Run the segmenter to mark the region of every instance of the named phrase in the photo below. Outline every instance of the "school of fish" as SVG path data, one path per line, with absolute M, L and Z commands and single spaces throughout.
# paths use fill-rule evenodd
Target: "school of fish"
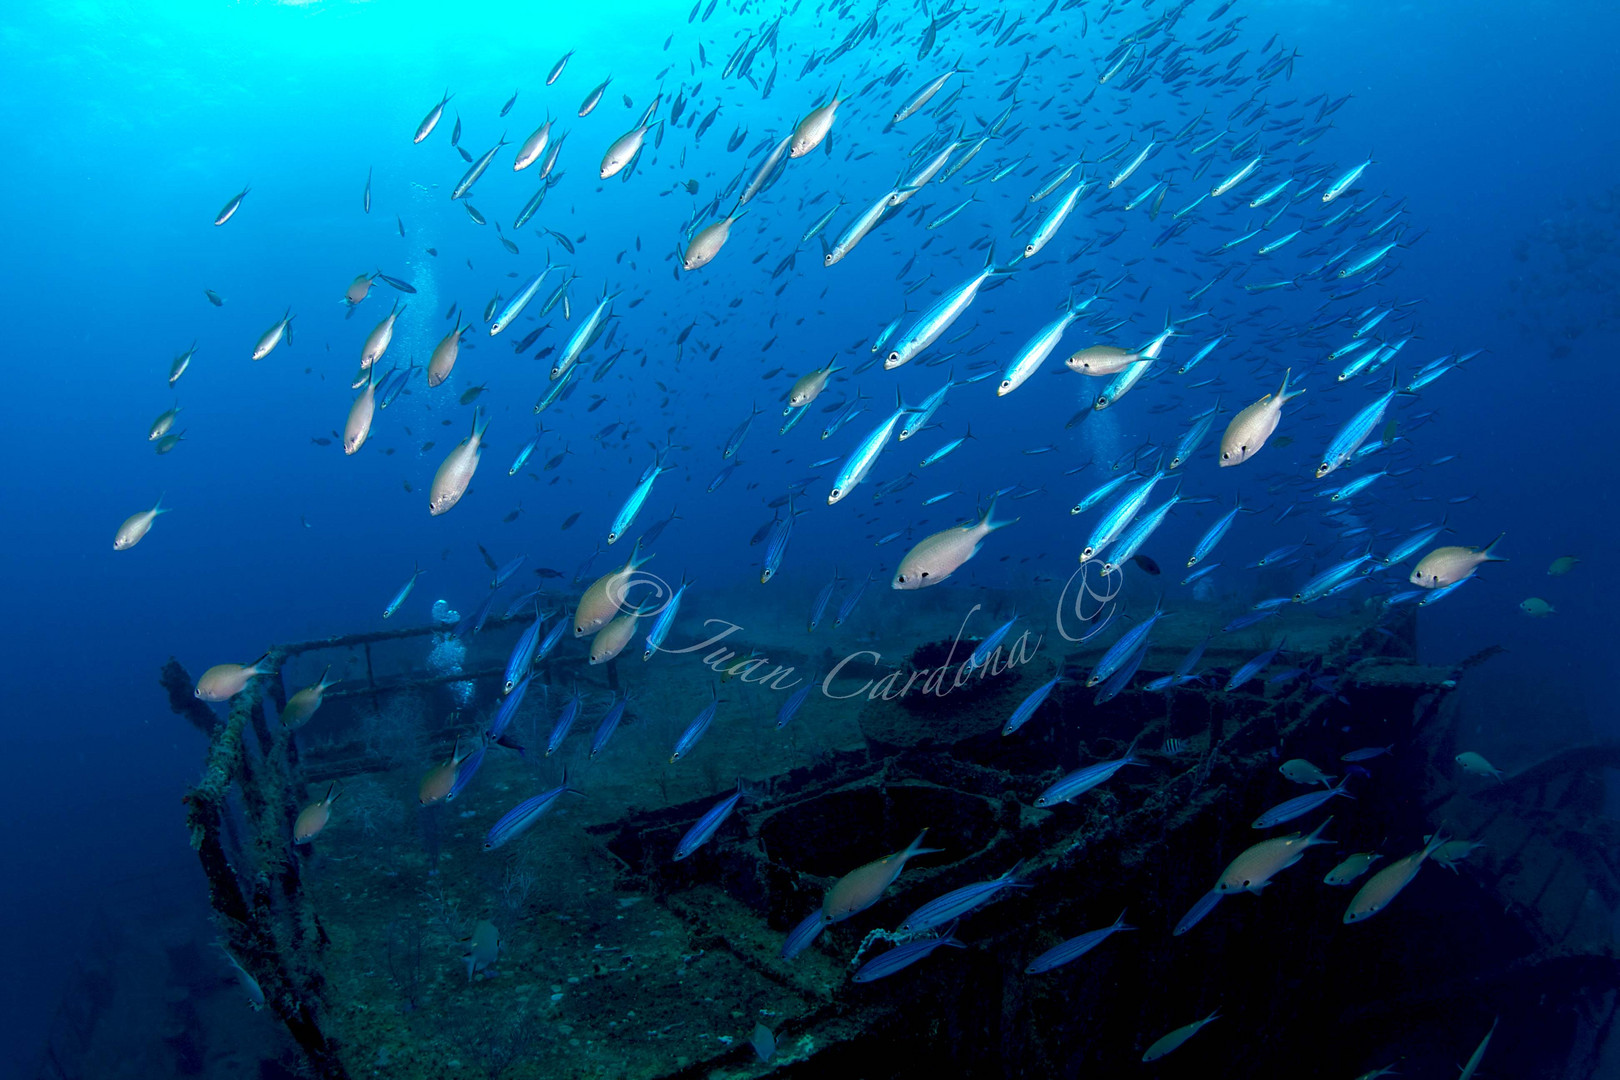
M 509 500 L 524 476 L 600 467 L 590 484 L 624 494 L 617 514 L 587 519 L 598 545 L 572 577 L 578 600 L 549 608 L 537 588 L 494 599 L 524 564 L 485 556 L 495 581 L 455 633 L 476 633 L 494 611 L 525 620 L 495 715 L 464 734 L 419 784 L 423 806 L 463 797 L 488 749 L 503 744 L 538 660 L 578 638 L 590 664 L 651 662 L 699 588 L 688 581 L 649 599 L 636 590 L 662 531 L 740 472 L 771 497 L 755 536 L 762 587 L 791 572 L 790 539 L 811 524 L 879 539 L 816 593 L 812 632 L 841 593 L 840 626 L 873 580 L 905 593 L 968 580 L 982 551 L 1021 561 L 1020 581 L 1054 581 L 1036 568 L 1047 551 L 1104 577 L 1160 573 L 1152 552 L 1195 568 L 1178 588 L 1284 570 L 1295 586 L 1211 634 L 1256 625 L 1286 606 L 1340 598 L 1385 609 L 1432 604 L 1483 576 L 1503 538 L 1452 533 L 1444 454 L 1424 441 L 1442 376 L 1478 369 L 1479 347 L 1421 356 L 1420 298 L 1397 276 L 1403 254 L 1423 238 L 1403 200 L 1382 191 L 1373 155 L 1333 158 L 1314 150 L 1350 97 L 1293 90 L 1297 53 L 1277 40 L 1252 41 L 1232 0 L 1054 0 L 1031 7 L 942 3 L 727 5 L 701 0 L 666 40 L 661 70 L 615 71 L 571 50 L 499 111 L 444 90 L 415 129 L 385 135 L 420 147 L 412 176 L 466 215 L 467 258 L 492 295 L 459 297 L 442 315 L 413 302 L 439 251 L 331 284 L 345 318 L 291 308 L 284 297 L 233 295 L 266 329 L 231 357 L 184 348 L 164 372 L 174 395 L 193 366 L 285 363 L 319 339 L 340 357 L 351 397 L 324 389 L 335 470 L 395 431 L 389 405 L 408 394 L 460 437 L 402 484 L 429 516 L 451 515 L 470 500 Z M 859 984 L 886 977 L 951 946 L 959 922 L 1042 871 L 1020 866 L 922 905 L 851 976 Z M 1123 631 L 1085 677 L 1060 674 L 1034 691 L 1007 720 L 1006 738 L 1027 738 L 1057 685 L 1081 681 L 1105 702 L 1134 680 L 1160 618 L 1177 613 L 1177 585 Z M 1455 841 L 1441 832 L 1410 851 L 1351 855 L 1325 874 L 1324 887 L 1359 885 L 1342 918 L 1353 925 L 1383 912 Z M 1228 895 L 1256 894 L 1328 839 L 1329 818 L 1307 831 L 1267 837 L 1240 851 L 1173 933 L 1186 934 Z M 936 852 L 919 837 L 909 847 L 848 871 L 785 941 L 784 960 L 879 901 L 910 860 Z M 1294 758 L 1282 775 L 1309 788 L 1253 822 L 1265 830 L 1317 812 L 1377 767 L 1375 747 L 1349 753 L 1341 779 Z M 155 542 L 205 503 L 199 492 L 140 496 L 113 537 L 116 552 Z M 633 248 L 595 251 L 582 217 L 617 213 L 619 184 L 656 191 L 658 215 L 637 221 Z M 1130 766 L 1152 767 L 1131 745 L 1023 797 L 1054 814 Z M 889 314 L 865 328 L 818 316 L 815 295 L 853 272 Z M 750 796 L 742 782 L 694 822 L 670 858 L 691 859 L 722 838 Z M 562 782 L 512 805 L 488 831 L 486 851 L 515 842 L 573 788 Z M 1044 975 L 1132 928 L 1116 922 L 1031 951 L 1027 973 Z M 271 671 L 260 663 L 215 665 L 197 681 L 197 698 L 223 703 Z M 971 461 L 1013 481 L 978 493 L 978 509 L 924 512 L 959 495 L 947 474 Z M 315 844 L 342 804 L 334 782 L 296 818 L 290 843 Z M 716 689 L 671 749 L 671 764 L 698 754 L 725 702 Z M 749 415 L 718 417 L 700 404 L 704 381 L 752 385 Z M 501 932 L 484 921 L 468 947 L 468 980 L 498 960 Z M 1170 1054 L 1219 1017 L 1215 1011 L 1145 1044 L 1144 1062 Z M 419 562 L 406 581 L 377 579 L 380 617 L 396 616 L 423 572 Z M 1221 683 L 1232 693 L 1262 677 L 1287 650 L 1281 639 Z M 226 236 L 263 202 L 246 185 L 212 219 Z M 325 676 L 288 700 L 286 726 L 307 723 L 331 683 Z M 1197 543 L 1173 550 L 1154 534 L 1205 505 Z M 179 446 L 178 399 L 146 428 L 159 455 Z M 394 340 L 405 327 L 434 327 L 427 362 L 399 358 Z M 589 756 L 605 753 L 631 698 L 617 695 L 596 726 Z M 559 753 L 585 710 L 577 689 L 554 724 L 545 754 Z M 369 168 L 354 215 L 387 206 L 388 176 Z M 1155 690 L 1212 681 L 1198 649 Z M 634 535 L 625 561 L 593 575 L 597 554 Z M 508 470 L 479 470 L 485 450 L 520 446 Z M 1458 767 L 1483 783 L 1502 773 L 1470 752 Z M 975 652 L 974 666 L 990 665 L 1011 619 Z M 1238 546 L 1270 552 L 1246 566 L 1215 561 Z M 579 425 L 600 406 L 612 421 L 592 435 Z M 399 295 L 384 313 L 370 294 L 379 282 Z M 1023 437 L 990 437 L 1003 412 Z M 1243 500 L 1210 492 L 1240 476 Z M 1013 295 L 1042 316 L 1009 318 Z M 1540 617 L 1554 608 L 1535 597 L 1522 609 Z M 748 677 L 751 656 L 722 675 Z M 782 728 L 805 698 L 783 705 Z

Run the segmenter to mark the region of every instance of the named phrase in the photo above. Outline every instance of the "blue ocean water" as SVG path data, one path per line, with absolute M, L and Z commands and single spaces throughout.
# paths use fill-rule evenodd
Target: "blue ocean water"
M 436 598 L 468 611 L 488 589 L 487 552 L 574 576 L 665 444 L 668 462 L 630 536 L 677 511 L 648 567 L 670 584 L 691 576 L 690 616 L 798 624 L 835 568 L 851 581 L 874 575 L 862 607 L 905 647 L 906 603 L 966 613 L 982 594 L 1015 592 L 1045 622 L 1096 517 L 1068 510 L 1102 480 L 1152 464 L 1219 397 L 1215 429 L 1177 479 L 1184 499 L 1143 550 L 1164 568 L 1129 615 L 1186 602 L 1185 554 L 1236 495 L 1255 508 L 1224 542 L 1220 595 L 1252 602 L 1271 594 L 1244 565 L 1275 546 L 1313 541 L 1288 581 L 1445 520 L 1450 543 L 1484 546 L 1502 532 L 1506 561 L 1419 615 L 1422 658 L 1443 667 L 1498 643 L 1508 653 L 1470 675 L 1461 695 L 1477 745 L 1510 774 L 1567 745 L 1613 740 L 1609 467 L 1620 224 L 1612 4 L 1435 6 L 1281 2 L 1097 3 L 964 8 L 924 57 L 916 47 L 941 6 L 877 4 L 877 35 L 800 75 L 872 15 L 872 5 L 731 4 L 693 22 L 686 3 L 618 3 L 609 8 L 481 3 L 56 4 L 0 16 L 6 83 L 7 294 L 13 345 L 6 561 L 10 635 L 4 805 L 13 847 L 5 880 L 8 1064 L 25 1075 L 86 951 L 91 916 L 126 890 L 193 897 L 199 940 L 212 937 L 179 799 L 198 774 L 205 740 L 169 713 L 154 676 L 172 654 L 193 674 L 283 642 L 382 628 L 381 609 L 419 563 L 426 570 L 398 618 L 422 624 Z M 1484 350 L 1390 410 L 1405 445 L 1318 483 L 1316 455 L 1353 411 L 1434 359 Z M 924 188 L 832 268 L 805 229 L 842 200 L 822 235 L 830 242 L 861 209 L 953 139 L 974 140 L 1011 107 L 1005 126 L 960 173 Z M 702 270 L 678 269 L 688 232 L 723 218 L 772 146 L 842 85 L 830 146 L 789 162 Z M 887 587 L 907 548 L 985 508 L 996 490 L 1009 525 L 931 599 Z M 990 249 L 1008 273 L 931 349 L 896 372 L 869 365 L 876 336 L 978 271 Z M 382 367 L 420 365 L 353 457 L 339 445 L 361 341 L 397 298 L 407 305 Z M 1071 428 L 1099 382 L 1063 369 L 1063 357 L 1088 343 L 1137 348 L 1170 321 L 1178 331 L 1148 382 Z M 827 506 L 831 478 L 899 394 L 909 404 L 982 370 L 990 378 L 953 387 L 932 428 L 888 448 L 850 500 Z M 1271 391 L 1289 367 L 1306 388 L 1277 431 L 1292 440 L 1235 469 L 1217 468 L 1215 443 L 1234 412 Z M 446 515 L 427 514 L 433 470 L 474 421 L 460 395 L 487 383 L 488 447 L 468 495 Z M 567 264 L 568 305 L 489 337 L 485 306 L 546 266 Z M 617 292 L 608 342 L 588 353 L 571 396 L 534 415 L 568 335 L 604 292 Z M 1027 384 L 998 399 L 1001 367 L 1063 304 L 1109 287 Z M 538 176 L 511 170 L 514 146 L 550 115 L 566 133 L 553 186 L 530 226 L 510 228 Z M 1040 180 L 1076 159 L 1092 186 L 1039 257 L 1013 261 L 1057 193 L 1030 205 Z M 1407 342 L 1377 373 L 1341 382 L 1327 355 L 1385 306 L 1376 340 Z M 1212 254 L 1271 215 L 1249 201 L 1290 174 L 1307 193 L 1261 236 L 1302 235 L 1266 257 L 1259 239 Z M 791 489 L 801 515 L 776 578 L 762 586 L 756 533 Z M 601 153 L 655 102 L 661 119 L 629 178 L 598 179 Z M 474 325 L 449 384 L 429 390 L 421 373 L 453 306 Z M 797 428 L 779 435 L 791 380 L 836 356 L 844 368 Z M 457 118 L 472 156 L 509 139 L 470 196 L 486 226 L 448 196 L 468 164 L 448 143 Z M 959 57 L 967 74 L 905 123 L 888 123 L 907 98 Z M 132 551 L 112 551 L 114 530 L 160 497 L 169 512 Z M 1391 470 L 1337 518 L 1319 490 L 1377 469 Z M 160 457 L 143 437 L 153 418 L 176 402 L 184 442 Z M 377 285 L 349 319 L 340 298 L 355 275 L 380 269 L 416 291 Z M 1387 238 L 1403 243 L 1362 275 L 1309 272 L 1346 249 L 1341 268 Z M 1171 215 L 1264 150 L 1256 175 L 1178 220 Z M 252 343 L 290 307 L 294 339 L 255 363 Z M 722 74 L 734 52 L 781 18 L 747 77 Z M 732 476 L 711 493 L 726 441 L 758 405 Z M 871 404 L 831 438 L 820 431 L 857 389 Z M 1324 206 L 1325 184 L 1371 157 L 1353 193 Z M 446 116 L 420 145 L 410 135 L 448 86 Z M 1398 569 L 1330 609 L 1405 588 Z M 918 461 L 971 426 L 974 439 L 926 470 Z M 594 558 L 586 582 L 627 558 L 628 538 Z M 1221 332 L 1229 336 L 1192 374 L 1175 369 Z M 1150 141 L 1155 152 L 1116 190 L 1107 183 Z M 167 365 L 195 341 L 196 355 L 171 392 Z M 1163 208 L 1123 204 L 1163 179 Z M 911 472 L 917 480 L 877 502 L 868 491 Z M 611 75 L 600 106 L 579 118 L 580 99 Z M 218 208 L 247 185 L 240 211 L 216 228 Z M 514 354 L 508 343 L 549 322 L 533 348 Z M 507 467 L 544 425 L 527 470 Z M 972 195 L 976 201 L 937 230 L 925 225 Z M 1132 30 L 1120 76 L 1098 83 Z M 1556 612 L 1532 618 L 1519 605 L 1534 596 Z

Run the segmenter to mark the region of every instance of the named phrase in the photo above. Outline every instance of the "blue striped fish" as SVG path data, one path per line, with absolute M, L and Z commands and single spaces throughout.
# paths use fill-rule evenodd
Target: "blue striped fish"
M 1133 474 L 1126 473 L 1100 486 L 1084 496 L 1078 504 L 1071 509 L 1071 514 L 1079 514 L 1085 512 L 1105 499 L 1117 489 L 1131 479 Z
M 522 632 L 509 657 L 504 676 L 504 693 L 510 694 L 518 683 L 523 680 L 532 664 L 537 645 L 541 621 L 538 617 Z
M 1351 460 L 1360 447 L 1383 421 L 1387 408 L 1400 391 L 1398 383 L 1398 375 L 1392 374 L 1390 385 L 1386 392 L 1357 412 L 1335 436 L 1329 444 L 1315 473 L 1316 478 L 1320 479 Z
M 1235 499 L 1234 508 L 1215 523 L 1198 542 L 1191 556 L 1187 562 L 1187 566 L 1191 567 L 1208 557 L 1230 528 L 1242 508 L 1240 499 Z
M 792 959 L 810 945 L 828 924 L 818 907 L 786 936 L 780 955 L 783 960 Z
M 391 617 L 404 602 L 412 590 L 418 577 L 424 572 L 417 563 L 411 577 L 397 593 L 385 608 L 383 615 L 384 620 Z
M 778 571 L 792 534 L 795 518 L 806 511 L 794 511 L 793 500 L 790 495 L 787 504 L 788 514 L 775 522 L 768 539 L 761 577 L 761 583 L 768 583 Z
M 1054 688 L 1065 680 L 1061 674 L 1038 688 L 1029 695 L 1024 700 L 1014 711 L 1001 732 L 1004 736 L 1012 734 L 1024 725 L 1044 703 Z
M 1015 613 L 1009 620 L 995 630 L 979 643 L 969 658 L 967 666 L 970 670 L 978 668 L 988 663 L 1002 641 L 1020 616 Z
M 465 757 L 457 767 L 451 787 L 445 797 L 446 802 L 453 801 L 468 785 L 481 767 L 491 741 L 486 738 L 481 740 L 477 748 Z
M 680 737 L 669 760 L 671 764 L 687 756 L 709 727 L 715 715 L 719 701 L 716 688 L 711 684 L 711 702 L 694 719 Z
M 867 576 L 862 583 L 842 604 L 834 622 L 835 627 L 841 626 L 853 611 L 863 595 L 872 578 L 870 570 Z
M 1191 929 L 1212 911 L 1226 894 L 1215 890 L 1211 890 L 1200 898 L 1179 922 L 1173 930 L 1173 936 L 1181 936 Z
M 578 795 L 584 794 L 568 786 L 565 768 L 561 785 L 555 788 L 532 797 L 519 804 L 498 820 L 487 835 L 483 846 L 485 851 L 493 850 L 505 844 L 524 832 L 546 813 L 561 795 L 567 793 Z
M 1149 635 L 1159 619 L 1165 616 L 1161 597 L 1152 615 L 1127 631 L 1106 651 L 1086 680 L 1086 687 L 1092 687 L 1105 680 L 1129 660 L 1136 650 L 1144 645 Z
M 792 719 L 820 679 L 812 678 L 802 687 L 789 697 L 778 712 L 776 724 L 778 729 L 784 728 Z
M 555 723 L 547 744 L 546 755 L 550 756 L 561 746 L 578 715 L 582 702 L 581 696 L 576 686 Z
M 737 791 L 707 811 L 687 832 L 676 847 L 673 858 L 677 861 L 687 858 L 699 847 L 708 841 L 734 811 L 744 792 L 741 780 L 739 780 Z
M 835 566 L 832 579 L 820 589 L 814 602 L 808 623 L 808 630 L 813 633 L 824 614 L 833 590 L 840 579 Z
M 1149 498 L 1154 487 L 1166 475 L 1164 469 L 1157 469 L 1115 504 L 1097 525 L 1080 554 L 1080 562 L 1085 563 L 1098 555 L 1123 532 Z
M 603 750 L 621 721 L 630 698 L 628 693 L 613 703 L 601 722 L 594 737 L 589 756 L 593 758 Z
M 1263 653 L 1244 664 L 1230 677 L 1224 687 L 1225 692 L 1232 692 L 1248 682 L 1266 668 L 1282 650 L 1285 640 L 1276 647 Z M 1266 615 L 1275 614 L 1275 609 L 1271 609 Z M 1229 624 L 1227 629 L 1231 629 L 1233 625 Z
M 690 582 L 683 574 L 682 582 L 669 602 L 659 613 L 645 641 L 644 661 L 650 660 L 651 656 L 660 649 L 677 615 L 684 593 Z
M 1321 806 L 1334 797 L 1340 795 L 1351 797 L 1344 789 L 1348 780 L 1348 774 L 1338 785 L 1311 792 L 1286 801 L 1271 808 L 1258 817 L 1252 824 L 1253 828 L 1262 829 L 1285 823 L 1309 813 Z
M 1103 683 L 1094 698 L 1094 705 L 1101 705 L 1111 700 L 1124 690 L 1137 673 L 1148 652 L 1148 643 L 1144 641 L 1118 670 Z
M 502 701 L 492 719 L 488 732 L 488 738 L 492 741 L 499 740 L 516 714 L 531 681 L 533 675 L 527 675 L 517 683 Z
M 559 618 L 553 625 L 542 640 L 534 656 L 534 662 L 537 663 L 545 658 L 554 648 L 568 628 L 569 620 L 565 618 Z
M 1092 950 L 1117 932 L 1137 929 L 1124 923 L 1123 911 L 1113 925 L 1089 932 L 1067 940 L 1038 956 L 1025 969 L 1025 974 L 1040 974 L 1068 963 Z
M 1069 801 L 1105 782 L 1127 764 L 1145 764 L 1134 756 L 1135 739 L 1120 759 L 1102 761 L 1075 771 L 1063 777 L 1045 790 L 1035 801 L 1035 806 L 1043 808 Z
M 947 936 L 908 942 L 886 951 L 863 964 L 853 977 L 853 981 L 861 983 L 870 982 L 896 973 L 926 957 L 942 946 L 965 948 L 965 944 L 948 931 Z
M 1023 865 L 1021 861 L 1000 877 L 958 888 L 922 905 L 900 924 L 900 931 L 911 934 L 922 933 L 955 920 L 993 900 L 1005 889 L 1029 887 L 1018 880 L 1018 874 Z

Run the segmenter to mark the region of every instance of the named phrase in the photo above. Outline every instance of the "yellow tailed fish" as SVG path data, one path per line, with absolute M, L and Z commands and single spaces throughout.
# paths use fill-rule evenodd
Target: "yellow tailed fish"
M 1259 894 L 1276 874 L 1296 864 L 1309 847 L 1335 843 L 1318 839 L 1331 820 L 1330 816 L 1307 836 L 1296 832 L 1288 836 L 1269 839 L 1252 846 L 1237 856 L 1228 866 L 1217 881 L 1214 891 L 1223 894 L 1245 891 Z
M 229 663 L 216 665 L 206 670 L 198 680 L 193 694 L 202 701 L 221 702 L 228 700 L 242 691 L 253 677 L 260 675 L 274 675 L 276 670 L 268 667 L 259 667 L 269 659 L 268 653 L 247 666 Z
M 598 630 L 591 644 L 589 654 L 589 665 L 597 665 L 611 661 L 620 654 L 634 635 L 636 624 L 644 609 L 644 605 L 638 605 L 636 609 L 618 615 Z
M 1227 467 L 1238 465 L 1250 459 L 1261 450 L 1279 424 L 1283 405 L 1305 391 L 1299 389 L 1289 394 L 1288 387 L 1291 368 L 1285 374 L 1281 387 L 1275 395 L 1268 395 L 1239 412 L 1229 424 L 1222 436 L 1220 447 L 1220 466 Z
M 1144 1053 L 1142 1059 L 1144 1063 L 1158 1060 L 1177 1049 L 1209 1023 L 1218 1018 L 1218 1012 L 1213 1012 L 1204 1018 L 1171 1031 L 1151 1044 Z
M 1424 848 L 1392 863 L 1372 876 L 1355 895 L 1343 917 L 1345 925 L 1361 922 L 1384 910 L 1415 877 L 1423 864 L 1433 853 L 1449 841 L 1449 837 L 1437 833 Z
M 1364 852 L 1351 855 L 1336 866 L 1323 878 L 1324 883 L 1333 886 L 1348 886 L 1368 871 L 1373 863 L 1382 858 L 1381 854 L 1374 852 Z
M 169 508 L 161 507 L 161 495 L 158 503 L 150 510 L 131 515 L 124 521 L 116 532 L 113 546 L 115 551 L 126 550 L 136 545 L 149 531 L 157 516 L 169 512 Z
M 328 681 L 327 677 L 331 669 L 330 663 L 317 683 L 303 688 L 290 696 L 285 707 L 281 712 L 281 721 L 284 727 L 291 729 L 299 727 L 308 722 L 322 704 L 325 691 L 340 680 Z
M 462 739 L 458 738 L 453 747 L 451 756 L 444 762 L 436 766 L 425 775 L 419 786 L 419 802 L 424 806 L 437 804 L 446 800 L 454 785 L 457 771 L 464 760 L 477 749 L 478 743 L 472 742 L 466 754 L 459 750 Z
M 331 806 L 343 792 L 335 780 L 330 784 L 325 797 L 305 807 L 298 815 L 293 828 L 293 840 L 295 844 L 306 844 L 311 842 L 322 832 L 329 822 L 331 814 Z
M 640 539 L 626 563 L 618 569 L 600 577 L 585 591 L 578 604 L 574 618 L 574 634 L 576 638 L 595 633 L 624 610 L 623 603 L 625 592 L 639 567 L 651 559 L 654 555 L 640 556 Z
M 1492 553 L 1504 537 L 1505 532 L 1483 548 L 1477 548 L 1453 545 L 1440 547 L 1430 552 L 1421 559 L 1410 575 L 1410 582 L 1423 588 L 1434 589 L 1448 586 L 1471 576 L 1481 564 L 1507 560 Z
M 901 561 L 892 583 L 893 589 L 910 591 L 937 584 L 947 578 L 978 553 L 983 541 L 991 532 L 1017 522 L 1017 518 L 1000 521 L 992 520 L 996 502 L 994 497 L 985 512 L 975 523 L 956 526 L 931 535 L 915 545 Z
M 827 893 L 822 906 L 822 921 L 827 924 L 838 922 L 854 915 L 873 905 L 899 876 L 908 860 L 919 855 L 943 850 L 921 846 L 928 829 L 924 829 L 907 848 L 864 865 L 842 876 Z

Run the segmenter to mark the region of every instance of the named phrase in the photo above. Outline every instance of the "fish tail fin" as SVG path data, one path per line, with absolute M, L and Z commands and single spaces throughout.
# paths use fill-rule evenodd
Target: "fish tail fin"
M 1285 370 L 1285 374 L 1281 388 L 1278 393 L 1277 402 L 1279 407 L 1304 393 L 1306 389 L 1300 388 L 1290 392 L 1288 388 L 1292 368 Z
M 569 786 L 569 769 L 564 765 L 560 788 L 562 793 L 572 794 L 582 797 L 587 797 L 584 792 Z
M 941 848 L 923 847 L 922 843 L 929 829 L 925 826 L 918 835 L 902 853 L 902 859 L 908 859 L 923 854 L 941 852 L 945 850 Z
M 1494 552 L 1497 547 L 1505 537 L 1505 532 L 1503 532 L 1481 551 L 1487 561 L 1509 561 L 1504 557 L 1495 555 Z
M 1136 761 L 1134 752 L 1142 736 L 1142 732 L 1139 732 L 1131 741 L 1123 758 L 1126 761 Z
M 996 505 L 999 495 L 992 497 L 991 501 L 980 520 L 980 524 L 985 526 L 987 532 L 992 532 L 1015 523 L 1020 519 L 1015 517 L 1010 519 L 996 520 L 994 514 Z
M 998 266 L 995 260 L 995 246 L 993 240 L 988 248 L 984 265 L 984 269 L 988 276 L 993 278 L 1011 275 L 1014 271 L 1013 264 Z
M 490 418 L 481 408 L 475 409 L 472 430 L 472 440 L 481 441 L 490 423 Z

